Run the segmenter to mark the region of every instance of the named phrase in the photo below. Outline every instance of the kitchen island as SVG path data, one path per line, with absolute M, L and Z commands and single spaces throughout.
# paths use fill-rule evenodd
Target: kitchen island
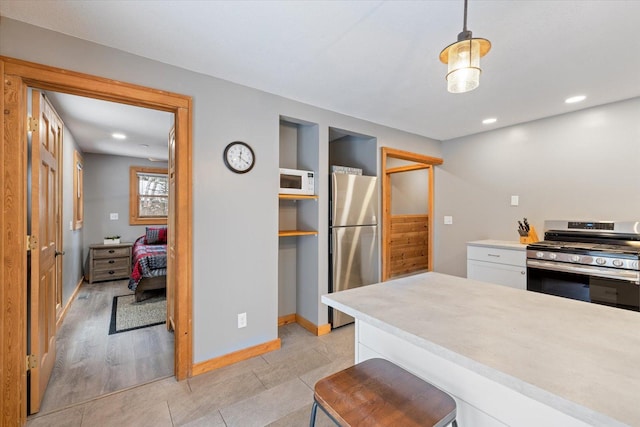
M 386 358 L 450 393 L 457 400 L 459 425 L 476 427 L 495 426 L 640 426 L 640 313 L 488 284 L 480 285 L 472 280 L 435 273 L 426 273 L 323 296 L 322 302 L 356 318 L 356 363 L 374 357 Z

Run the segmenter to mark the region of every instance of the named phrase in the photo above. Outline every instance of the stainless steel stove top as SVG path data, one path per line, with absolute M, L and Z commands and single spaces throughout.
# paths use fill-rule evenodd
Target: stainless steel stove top
M 614 269 L 637 270 L 640 258 L 640 222 L 618 222 L 608 221 L 604 222 L 590 221 L 545 221 L 545 240 L 527 245 L 527 258 L 555 262 L 560 262 L 583 265 L 590 265 Z

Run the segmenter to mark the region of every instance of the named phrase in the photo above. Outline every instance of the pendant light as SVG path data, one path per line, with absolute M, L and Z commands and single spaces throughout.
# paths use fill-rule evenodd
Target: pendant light
M 479 64 L 480 58 L 487 54 L 492 46 L 489 40 L 481 38 L 473 38 L 471 31 L 467 30 L 467 0 L 464 0 L 464 16 L 463 31 L 458 34 L 458 40 L 445 48 L 440 54 L 440 59 L 443 63 L 448 64 L 448 72 L 446 76 L 448 91 L 452 93 L 462 93 L 470 91 L 478 87 L 480 74 L 481 70 Z

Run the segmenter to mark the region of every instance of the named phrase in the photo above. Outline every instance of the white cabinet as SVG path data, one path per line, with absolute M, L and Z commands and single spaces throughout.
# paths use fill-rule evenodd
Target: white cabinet
M 526 246 L 515 242 L 507 242 L 490 240 L 488 241 L 481 241 L 469 242 L 467 248 L 467 278 L 487 282 L 493 283 L 520 289 L 526 289 Z

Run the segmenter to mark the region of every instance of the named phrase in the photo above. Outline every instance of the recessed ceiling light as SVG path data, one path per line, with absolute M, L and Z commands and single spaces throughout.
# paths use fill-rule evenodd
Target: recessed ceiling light
M 496 122 L 497 122 L 497 118 L 487 118 L 482 121 L 483 124 L 492 124 Z
M 576 96 L 573 96 L 566 99 L 565 98 L 565 103 L 571 104 L 572 103 L 577 103 L 582 101 L 586 99 L 586 96 L 584 95 L 580 95 Z
M 139 144 L 140 146 L 144 148 L 148 148 L 150 146 L 147 144 Z
M 112 136 L 115 139 L 123 140 L 126 139 L 126 135 L 122 133 L 113 133 Z

